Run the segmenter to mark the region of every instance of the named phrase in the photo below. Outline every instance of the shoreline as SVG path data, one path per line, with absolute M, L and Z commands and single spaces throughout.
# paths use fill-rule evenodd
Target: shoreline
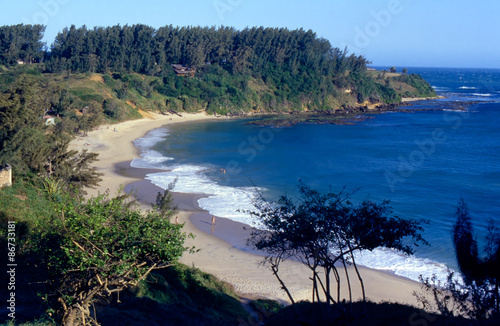
M 441 95 L 437 95 L 439 96 L 431 97 L 417 98 L 413 97 L 407 98 L 403 98 L 401 99 L 402 103 L 412 102 L 421 101 L 431 100 L 446 99 L 446 97 Z
M 128 162 L 140 156 L 140 150 L 134 146 L 133 141 L 144 136 L 151 131 L 172 124 L 208 120 L 222 120 L 220 118 L 203 113 L 185 114 L 181 116 L 173 115 L 162 115 L 153 113 L 149 113 L 150 118 L 144 118 L 136 120 L 131 120 L 114 124 L 104 125 L 99 126 L 96 130 L 90 131 L 86 137 L 77 137 L 70 142 L 69 149 L 76 150 L 86 150 L 99 154 L 98 160 L 93 166 L 97 167 L 98 172 L 103 173 L 102 180 L 96 188 L 86 188 L 88 196 L 94 196 L 107 191 L 114 195 L 120 188 L 120 185 L 125 185 L 134 181 L 138 177 L 117 174 L 115 169 L 124 170 L 124 166 L 118 164 Z
M 179 209 L 178 214 L 179 222 L 184 224 L 184 230 L 187 234 L 192 233 L 196 235 L 196 239 L 187 239 L 185 245 L 189 247 L 194 246 L 202 251 L 194 254 L 185 254 L 180 261 L 188 266 L 194 266 L 231 284 L 242 297 L 255 298 L 269 298 L 287 302 L 287 297 L 270 270 L 260 264 L 263 257 L 245 246 L 249 231 L 243 229 L 244 224 L 220 217 L 213 228 L 210 224 L 211 215 L 199 207 L 197 201 L 202 195 L 173 193 L 175 202 Z M 134 196 L 141 202 L 143 209 L 149 209 L 148 205 L 154 201 L 157 192 L 162 190 L 143 177 L 148 173 L 159 172 L 163 170 L 132 168 L 129 163 L 141 153 L 131 142 L 142 137 L 152 130 L 169 124 L 187 122 L 218 119 L 204 114 L 187 114 L 183 116 L 165 116 L 153 114 L 154 119 L 144 119 L 129 121 L 107 126 L 100 126 L 98 130 L 90 132 L 87 137 L 79 137 L 71 142 L 70 148 L 77 150 L 87 149 L 92 152 L 99 153 L 99 160 L 94 164 L 103 175 L 100 185 L 94 189 L 88 189 L 88 197 L 109 191 L 112 196 L 122 187 L 128 192 L 135 190 Z M 359 266 L 364 280 L 367 298 L 373 301 L 390 301 L 416 305 L 417 301 L 413 295 L 413 291 L 421 292 L 420 283 L 395 275 L 388 271 L 381 271 Z M 282 266 L 280 274 L 293 294 L 296 301 L 311 299 L 311 282 L 309 278 L 310 271 L 300 263 L 293 261 L 286 261 Z M 354 299 L 361 297 L 361 290 L 357 280 L 352 282 Z M 342 288 L 342 296 L 347 297 L 347 288 Z

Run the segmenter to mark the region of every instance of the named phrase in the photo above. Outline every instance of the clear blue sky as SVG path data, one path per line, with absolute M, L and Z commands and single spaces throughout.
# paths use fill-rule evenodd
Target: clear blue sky
M 142 24 L 158 27 L 171 24 L 175 26 L 233 26 L 239 29 L 255 26 L 298 28 L 311 29 L 337 47 L 347 47 L 351 52 L 364 55 L 375 65 L 441 67 L 475 67 L 500 68 L 500 25 L 497 17 L 500 13 L 500 0 L 467 1 L 461 0 L 268 0 L 163 0 L 141 1 L 123 0 L 119 1 L 93 0 L 24 0 L 20 1 L 3 1 L 0 16 L 0 25 L 9 25 L 23 23 L 41 23 L 47 26 L 45 41 L 50 45 L 59 31 L 73 24 L 80 28 L 84 23 L 87 27 L 102 26 Z

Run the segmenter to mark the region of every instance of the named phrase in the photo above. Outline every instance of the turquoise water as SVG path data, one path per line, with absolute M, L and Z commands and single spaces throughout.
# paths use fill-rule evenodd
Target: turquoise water
M 353 199 L 359 201 L 367 198 L 377 201 L 389 199 L 396 215 L 412 219 L 428 219 L 431 223 L 426 226 L 424 235 L 432 246 L 417 248 L 416 257 L 411 258 L 383 249 L 362 256 L 358 260 L 370 267 L 392 270 L 400 275 L 415 279 L 421 274 L 428 275 L 435 273 L 444 278 L 447 267 L 456 267 L 451 240 L 451 231 L 457 202 L 462 195 L 469 206 L 477 233 L 482 234 L 490 217 L 500 224 L 500 164 L 500 103 L 494 102 L 500 100 L 500 70 L 415 68 L 409 70 L 423 75 L 440 94 L 449 97 L 443 100 L 418 102 L 417 107 L 434 108 L 453 101 L 480 101 L 467 106 L 466 112 L 453 110 L 379 114 L 354 125 L 299 125 L 294 127 L 276 129 L 247 125 L 245 120 L 217 121 L 179 125 L 153 131 L 135 144 L 143 150 L 142 158 L 134 161 L 133 165 L 139 167 L 165 167 L 173 171 L 147 176 L 154 183 L 164 188 L 177 177 L 176 192 L 207 193 L 209 197 L 198 203 L 213 214 L 252 224 L 251 218 L 236 209 L 251 209 L 256 186 L 266 198 L 275 199 L 283 193 L 295 197 L 299 180 L 322 191 L 339 191 L 345 186 L 349 190 L 359 188 Z

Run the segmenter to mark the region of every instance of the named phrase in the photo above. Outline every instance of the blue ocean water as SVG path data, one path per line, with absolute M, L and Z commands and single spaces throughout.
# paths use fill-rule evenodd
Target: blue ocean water
M 374 115 L 354 125 L 299 125 L 289 128 L 265 128 L 246 124 L 247 120 L 215 121 L 178 125 L 153 131 L 145 137 L 136 141 L 136 146 L 142 150 L 142 157 L 131 164 L 137 167 L 163 167 L 172 171 L 148 175 L 148 179 L 165 189 L 177 177 L 175 192 L 202 193 L 210 196 L 199 201 L 200 206 L 215 215 L 229 218 L 249 224 L 254 223 L 248 215 L 237 210 L 251 209 L 257 188 L 266 198 L 275 199 L 284 194 L 296 197 L 298 180 L 322 191 L 339 191 L 345 186 L 348 190 L 359 189 L 352 199 L 359 201 L 368 198 L 375 201 L 390 200 L 395 214 L 410 219 L 427 219 L 431 223 L 425 226 L 424 238 L 432 245 L 417 248 L 415 257 L 408 257 L 386 249 L 380 249 L 358 257 L 358 261 L 369 267 L 395 271 L 396 274 L 415 279 L 421 274 L 429 276 L 434 273 L 444 279 L 448 269 L 456 267 L 451 239 L 451 233 L 457 203 L 461 196 L 468 203 L 480 244 L 490 217 L 500 226 L 500 70 L 432 68 L 409 68 L 410 73 L 419 73 L 446 99 L 417 102 L 414 107 L 433 109 L 455 101 L 473 101 L 462 111 L 451 108 L 445 110 L 414 112 L 408 107 L 409 113 L 390 113 Z

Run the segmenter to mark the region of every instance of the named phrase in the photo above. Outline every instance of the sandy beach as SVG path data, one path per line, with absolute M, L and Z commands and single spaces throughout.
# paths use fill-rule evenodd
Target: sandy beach
M 245 225 L 226 219 L 217 217 L 215 227 L 210 224 L 211 217 L 207 212 L 200 209 L 197 204 L 198 195 L 175 193 L 175 202 L 179 210 L 178 215 L 180 223 L 185 223 L 184 231 L 196 235 L 195 239 L 188 239 L 186 245 L 195 247 L 201 250 L 194 254 L 185 254 L 180 261 L 190 266 L 194 266 L 232 284 L 241 296 L 251 298 L 262 297 L 276 299 L 287 302 L 287 297 L 268 267 L 261 265 L 263 256 L 245 245 L 250 231 L 244 229 Z M 138 169 L 130 167 L 130 161 L 139 156 L 138 150 L 133 145 L 132 141 L 145 135 L 149 131 L 169 124 L 198 121 L 218 118 L 199 113 L 180 116 L 148 114 L 147 118 L 99 127 L 99 129 L 88 133 L 88 137 L 79 137 L 70 144 L 71 149 L 80 150 L 86 149 L 99 154 L 99 161 L 94 164 L 103 175 L 99 188 L 88 190 L 89 197 L 108 191 L 113 195 L 123 186 L 127 192 L 134 190 L 136 196 L 144 206 L 154 201 L 157 192 L 162 190 L 144 179 L 145 174 L 155 171 L 148 169 Z M 361 268 L 361 272 L 365 285 L 367 298 L 372 301 L 386 301 L 417 304 L 412 291 L 421 291 L 419 283 L 383 271 Z M 280 268 L 280 275 L 297 301 L 311 299 L 311 285 L 309 270 L 296 261 L 286 261 Z M 354 273 L 351 273 L 354 299 L 361 297 L 361 290 Z M 342 296 L 347 297 L 347 288 L 342 288 Z

